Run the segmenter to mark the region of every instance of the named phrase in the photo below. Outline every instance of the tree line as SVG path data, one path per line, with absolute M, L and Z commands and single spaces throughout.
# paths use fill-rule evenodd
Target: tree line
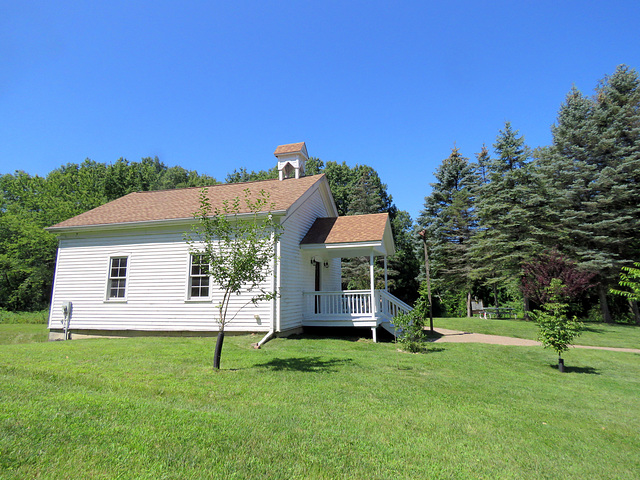
M 621 269 L 633 265 L 640 255 L 640 80 L 636 71 L 623 65 L 599 82 L 592 96 L 585 96 L 573 86 L 559 110 L 556 123 L 552 127 L 552 144 L 533 150 L 526 145 L 524 137 L 507 121 L 493 145 L 493 156 L 485 145 L 471 162 L 456 147 L 437 169 L 431 194 L 427 196 L 417 223 L 428 233 L 433 260 L 434 282 L 441 310 L 453 314 L 469 310 L 472 297 L 476 297 L 498 302 L 521 302 L 525 312 L 531 308 L 522 280 L 524 267 L 549 252 L 557 251 L 582 270 L 594 274 L 594 294 L 583 296 L 582 314 L 587 316 L 594 296 L 599 304 L 599 315 L 591 309 L 591 314 L 607 322 L 629 316 L 640 324 L 637 302 L 626 303 L 609 296 L 609 290 L 617 285 Z

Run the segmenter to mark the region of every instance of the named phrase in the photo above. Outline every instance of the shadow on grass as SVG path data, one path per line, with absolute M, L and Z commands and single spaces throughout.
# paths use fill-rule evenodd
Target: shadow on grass
M 405 349 L 402 345 L 398 344 L 397 349 L 403 353 L 412 354 L 425 354 L 436 353 L 441 352 L 446 350 L 441 347 L 435 347 L 429 344 L 425 344 L 425 345 L 416 350 L 409 350 Z
M 564 369 L 564 373 L 578 373 L 585 374 L 600 375 L 600 373 L 595 369 L 591 367 L 581 367 L 569 366 L 565 365 Z M 558 364 L 549 364 L 550 367 L 556 370 L 558 369 Z
M 425 330 L 426 335 L 427 339 L 428 342 L 432 342 L 437 340 L 443 337 L 444 335 L 436 331 Z
M 265 363 L 254 365 L 257 367 L 262 367 L 270 369 L 274 371 L 289 371 L 312 372 L 335 372 L 338 366 L 354 363 L 352 359 L 333 359 L 323 360 L 318 356 L 314 357 L 277 358 Z
M 599 334 L 604 333 L 605 333 L 605 331 L 604 329 L 590 326 L 584 326 L 586 327 L 582 330 L 585 331 Z
M 304 326 L 304 333 L 288 336 L 287 338 L 293 340 L 316 339 L 322 339 L 341 340 L 353 342 L 360 342 L 362 341 L 373 342 L 371 327 L 310 327 Z M 382 343 L 392 343 L 394 340 L 394 336 L 380 326 L 377 330 L 377 342 Z
M 428 346 L 425 351 L 424 353 L 434 353 L 441 352 L 445 351 L 445 348 L 441 347 L 438 347 Z
M 355 342 L 360 341 L 363 339 L 371 339 L 371 328 L 344 327 L 304 327 L 304 332 L 300 334 L 291 335 L 286 338 L 293 340 L 314 339 L 323 339 L 342 340 Z

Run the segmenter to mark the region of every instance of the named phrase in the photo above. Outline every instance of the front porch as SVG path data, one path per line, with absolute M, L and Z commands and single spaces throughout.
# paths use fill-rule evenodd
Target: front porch
M 395 330 L 392 323 L 394 317 L 401 313 L 408 313 L 412 308 L 388 292 L 387 257 L 395 252 L 395 248 L 388 213 L 315 219 L 316 220 L 300 243 L 301 250 L 316 268 L 315 292 L 303 292 L 304 305 L 302 325 L 312 327 L 368 327 L 372 329 L 373 340 L 377 341 L 376 328 L 380 325 L 395 336 Z M 369 290 L 332 291 L 321 291 L 320 265 L 330 258 L 349 258 L 352 257 L 369 257 Z M 384 258 L 384 289 L 375 289 L 374 259 L 381 256 Z
M 313 292 L 304 292 L 303 326 L 326 327 L 371 327 L 374 341 L 376 341 L 376 327 L 381 326 L 394 335 L 393 318 L 400 313 L 407 313 L 413 309 L 408 305 L 384 290 L 354 290 L 350 291 L 326 292 L 321 291 Z

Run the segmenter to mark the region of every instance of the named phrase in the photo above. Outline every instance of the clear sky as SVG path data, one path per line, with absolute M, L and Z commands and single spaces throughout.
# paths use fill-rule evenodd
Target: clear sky
M 640 69 L 640 1 L 364 1 L 113 1 L 0 1 L 0 174 L 20 169 L 41 176 L 67 162 L 81 163 L 86 157 L 99 162 L 157 156 L 168 166 L 178 165 L 222 179 L 235 168 L 264 169 L 274 166 L 276 145 L 305 141 L 310 155 L 349 164 L 368 164 L 377 170 L 399 208 L 416 217 L 430 188 L 434 171 L 456 144 L 464 155 L 473 158 L 484 142 L 490 147 L 507 119 L 524 135 L 530 147 L 550 144 L 550 125 L 572 84 L 589 95 L 600 79 L 621 63 Z

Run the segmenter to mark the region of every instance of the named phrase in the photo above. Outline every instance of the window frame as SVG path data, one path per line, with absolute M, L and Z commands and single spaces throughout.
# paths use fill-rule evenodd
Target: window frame
M 198 268 L 198 265 L 202 265 L 202 261 L 194 264 L 195 257 L 201 257 L 201 255 L 189 253 L 187 264 L 187 277 L 186 300 L 192 302 L 210 302 L 211 300 L 212 287 L 211 276 L 201 272 L 195 275 L 193 273 L 194 266 Z M 207 289 L 207 295 L 193 295 L 193 289 L 195 288 L 201 290 L 205 288 Z M 193 284 L 193 279 L 199 279 L 199 281 L 206 279 L 207 284 L 205 285 L 200 284 L 195 286 Z
M 117 253 L 109 255 L 107 266 L 107 276 L 105 297 L 105 301 L 112 303 L 123 303 L 127 301 L 129 285 L 129 274 L 131 266 L 131 255 L 126 253 Z M 123 268 L 119 263 L 117 267 L 113 267 L 113 261 L 117 259 L 120 260 L 125 259 L 126 263 L 124 267 L 124 276 L 112 276 L 112 272 L 114 268 L 121 269 Z M 123 296 L 111 296 L 111 292 L 113 288 L 113 281 L 117 281 L 119 282 L 124 281 L 122 288 L 119 284 L 115 289 L 123 291 Z

